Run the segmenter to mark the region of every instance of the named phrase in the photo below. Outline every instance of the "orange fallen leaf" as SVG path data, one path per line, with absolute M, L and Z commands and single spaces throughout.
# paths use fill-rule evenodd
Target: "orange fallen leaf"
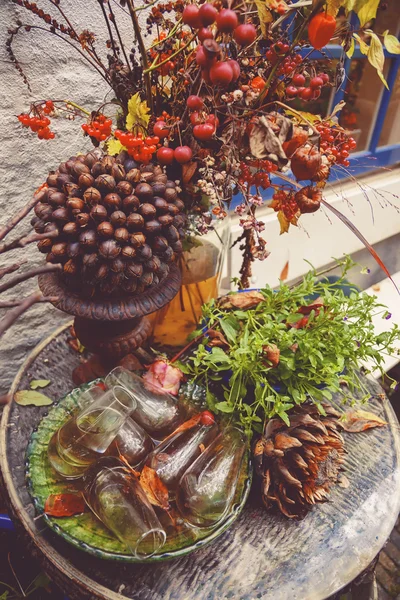
M 279 277 L 279 280 L 284 281 L 288 278 L 289 270 L 289 261 L 287 261 L 282 270 Z
M 84 500 L 81 494 L 71 493 L 60 493 L 58 494 L 50 494 L 46 500 L 44 510 L 45 514 L 56 517 L 66 517 L 76 515 L 84 512 L 86 505 Z
M 155 470 L 145 465 L 140 475 L 140 483 L 149 501 L 152 505 L 157 506 L 164 510 L 168 511 L 170 507 L 169 502 L 169 495 L 168 490 L 157 474 Z
M 262 302 L 266 300 L 263 294 L 257 291 L 250 291 L 246 292 L 230 294 L 221 298 L 219 301 L 219 307 L 225 309 L 230 308 L 247 309 L 252 308 L 256 306 Z
M 353 433 L 362 432 L 371 428 L 387 426 L 387 422 L 382 419 L 373 413 L 362 410 L 353 410 L 351 409 L 343 414 L 338 421 L 339 424 L 345 431 Z

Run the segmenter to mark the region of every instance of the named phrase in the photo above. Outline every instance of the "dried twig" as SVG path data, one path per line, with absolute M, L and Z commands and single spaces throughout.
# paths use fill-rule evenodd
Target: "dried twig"
M 11 308 L 13 308 L 17 306 L 20 306 L 23 301 L 24 300 L 19 300 L 15 299 L 15 300 L 6 301 L 2 302 L 0 300 L 0 309 Z M 41 303 L 47 302 L 51 302 L 49 303 L 55 302 L 59 299 L 57 296 L 43 296 L 37 301 Z
M 41 274 L 56 271 L 62 270 L 62 265 L 58 264 L 48 264 L 41 267 L 36 268 L 21 274 L 6 282 L 0 286 L 0 293 L 12 288 L 13 287 L 26 280 Z
M 58 236 L 58 232 L 53 231 L 46 233 L 38 233 L 24 234 L 18 238 L 8 243 L 4 242 L 0 244 L 0 254 L 7 251 L 14 249 L 18 247 L 24 247 L 29 244 L 35 242 L 45 239 L 50 238 L 54 238 Z
M 40 195 L 34 194 L 33 198 L 22 207 L 12 218 L 8 220 L 4 226 L 0 227 L 0 240 L 3 240 L 6 236 L 33 208 L 40 200 Z
M 18 306 L 13 309 L 9 310 L 6 314 L 0 321 L 0 338 L 8 328 L 25 312 L 33 305 L 41 301 L 42 295 L 40 291 L 37 291 L 32 294 L 24 299 Z
M 22 261 L 19 263 L 15 263 L 8 266 L 0 269 L 0 281 L 5 275 L 10 274 L 18 270 L 22 265 L 26 263 L 26 261 Z

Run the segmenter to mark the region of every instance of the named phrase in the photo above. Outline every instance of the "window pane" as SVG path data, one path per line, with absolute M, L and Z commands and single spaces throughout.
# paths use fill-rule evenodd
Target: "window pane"
M 352 131 L 352 136 L 357 140 L 357 146 L 356 151 L 366 150 L 368 146 L 375 122 L 381 96 L 383 92 L 383 85 L 375 70 L 366 59 L 354 59 L 351 64 L 345 91 L 345 97 L 346 105 L 342 111 L 339 120 L 340 125 Z M 386 77 L 390 61 L 386 60 L 384 71 Z
M 382 146 L 396 144 L 400 143 L 400 72 L 397 77 L 396 82 L 393 88 L 388 108 L 386 114 L 382 131 L 379 140 L 378 146 Z

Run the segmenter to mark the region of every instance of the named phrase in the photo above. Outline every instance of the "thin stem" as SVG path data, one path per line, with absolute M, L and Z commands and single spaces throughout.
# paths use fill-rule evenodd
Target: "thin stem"
M 21 283 L 29 279 L 41 274 L 56 271 L 62 271 L 62 265 L 58 264 L 47 264 L 47 265 L 40 267 L 31 270 L 21 274 L 6 282 L 0 285 L 0 293 L 12 288 Z
M 133 4 L 132 0 L 127 0 L 127 2 L 131 18 L 132 23 L 142 60 L 143 72 L 145 86 L 148 105 L 152 113 L 153 111 L 153 98 L 151 86 L 151 77 L 147 70 L 149 66 L 148 63 L 147 52 L 144 43 L 137 17 Z
M 13 299 L 15 300 L 11 300 L 2 302 L 0 300 L 0 309 L 11 308 L 19 306 L 23 303 L 23 300 L 17 299 Z M 43 303 L 48 302 L 52 303 L 58 300 L 60 298 L 57 296 L 43 296 L 36 301 L 39 303 Z
M 64 100 L 65 104 L 73 107 L 85 114 L 85 115 L 90 116 L 91 114 L 91 113 L 74 102 L 70 100 Z
M 103 15 L 108 31 L 110 37 L 110 41 L 111 43 L 114 56 L 117 58 L 118 56 L 113 36 L 112 31 L 110 24 L 109 19 L 104 7 L 103 0 L 98 0 L 98 4 L 100 5 Z
M 126 52 L 120 32 L 116 22 L 115 16 L 113 11 L 109 0 L 108 1 L 108 7 L 110 11 L 111 19 L 112 22 L 116 31 L 120 46 L 126 62 L 128 68 L 131 73 L 132 70 L 130 64 L 130 62 L 127 56 Z
M 34 207 L 40 200 L 40 195 L 34 194 L 33 198 L 21 209 L 10 219 L 8 220 L 4 226 L 0 227 L 0 240 L 3 240 L 10 231 L 15 228 L 15 227 Z
M 19 263 L 15 263 L 6 267 L 0 269 L 0 281 L 5 275 L 10 274 L 18 270 L 22 265 L 26 263 L 26 261 L 23 261 Z
M 42 295 L 40 291 L 37 291 L 32 294 L 24 299 L 18 306 L 8 311 L 4 317 L 0 321 L 0 338 L 8 328 L 25 312 L 33 305 L 40 301 Z
M 195 38 L 196 34 L 195 33 L 185 45 L 180 48 L 166 59 L 159 63 L 146 69 L 143 74 L 149 73 L 159 67 L 165 64 L 171 60 L 178 55 L 188 47 Z
M 24 247 L 29 244 L 45 239 L 50 238 L 54 238 L 58 236 L 58 232 L 53 231 L 46 233 L 32 233 L 27 235 L 25 234 L 8 243 L 4 242 L 0 244 L 0 254 L 18 247 Z

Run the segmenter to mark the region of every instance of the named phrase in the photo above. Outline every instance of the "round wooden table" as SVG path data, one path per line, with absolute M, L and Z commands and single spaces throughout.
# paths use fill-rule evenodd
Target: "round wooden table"
M 347 454 L 344 471 L 350 485 L 335 487 L 329 502 L 316 506 L 303 521 L 291 521 L 279 516 L 268 514 L 259 504 L 255 492 L 250 498 L 242 514 L 233 526 L 211 545 L 183 558 L 159 564 L 133 565 L 103 561 L 74 548 L 47 528 L 40 518 L 35 520 L 35 511 L 25 482 L 25 452 L 30 435 L 46 412 L 46 407 L 20 406 L 13 401 L 4 408 L 0 431 L 0 464 L 10 512 L 26 543 L 45 571 L 71 599 L 204 600 L 323 600 L 344 587 L 366 568 L 383 546 L 394 525 L 400 509 L 400 439 L 398 422 L 388 401 L 377 383 L 365 380 L 372 396 L 367 408 L 388 421 L 388 426 L 356 434 L 345 434 Z M 23 364 L 13 384 L 12 392 L 28 388 L 31 379 L 49 379 L 52 383 L 43 391 L 55 400 L 72 389 L 71 374 L 81 358 L 66 342 L 69 332 L 64 325 L 36 347 Z

